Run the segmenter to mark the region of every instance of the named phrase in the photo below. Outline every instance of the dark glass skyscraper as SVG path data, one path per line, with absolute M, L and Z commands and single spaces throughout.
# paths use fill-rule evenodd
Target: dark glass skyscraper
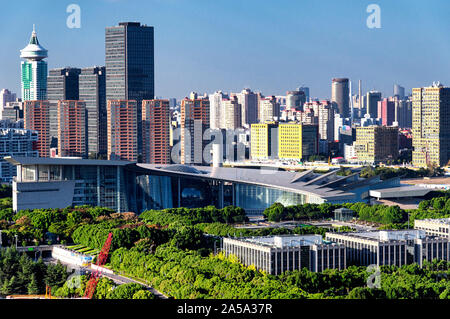
M 106 28 L 105 40 L 106 46 L 106 100 L 135 100 L 137 104 L 137 120 L 141 118 L 142 104 L 142 100 L 149 100 L 154 99 L 154 28 L 146 25 L 142 25 L 138 22 L 123 22 L 116 26 Z M 138 150 L 141 155 L 142 152 L 142 133 L 141 122 L 138 120 Z
M 79 99 L 85 102 L 87 115 L 87 151 L 90 156 L 97 157 L 98 154 L 106 154 L 107 148 L 107 138 L 106 134 L 107 126 L 106 95 L 106 74 L 105 67 L 90 67 L 82 69 L 79 78 Z
M 47 97 L 49 101 L 50 131 L 51 143 L 50 147 L 57 147 L 58 125 L 58 101 L 67 100 L 79 100 L 79 75 L 81 70 L 78 68 L 65 67 L 67 68 L 61 68 L 51 69 L 47 78 Z

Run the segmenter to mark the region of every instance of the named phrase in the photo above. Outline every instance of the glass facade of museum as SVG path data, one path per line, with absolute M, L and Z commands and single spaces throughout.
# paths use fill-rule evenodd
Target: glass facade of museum
M 190 208 L 203 207 L 211 205 L 221 208 L 230 205 L 234 205 L 244 208 L 248 214 L 259 213 L 274 203 L 279 202 L 285 205 L 291 205 L 302 204 L 306 202 L 306 196 L 304 195 L 262 186 L 208 179 L 180 177 L 174 176 L 165 176 L 149 175 L 148 174 L 136 176 L 137 192 L 137 205 L 136 210 L 141 212 L 150 209 L 160 209 L 178 207 L 185 207 Z

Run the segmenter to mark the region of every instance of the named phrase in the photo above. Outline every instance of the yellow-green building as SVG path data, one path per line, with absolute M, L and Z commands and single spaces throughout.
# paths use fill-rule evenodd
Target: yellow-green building
M 430 87 L 420 88 L 414 88 L 412 94 L 412 139 L 413 148 L 412 157 L 413 165 L 419 167 L 424 167 L 431 165 L 444 166 L 448 164 L 450 157 L 450 88 L 444 87 L 438 83 Z
M 318 125 L 306 125 L 294 123 L 279 124 L 278 141 L 278 155 L 280 159 L 296 160 L 299 161 L 310 156 L 318 153 Z
M 277 157 L 278 153 L 277 148 L 277 138 L 278 124 L 274 122 L 269 123 L 253 124 L 251 126 L 251 133 L 250 137 L 251 147 L 251 155 L 252 159 L 266 159 L 273 158 Z
M 356 139 L 354 143 L 355 154 L 359 162 L 370 163 L 375 163 L 386 162 L 389 160 L 394 160 L 398 158 L 398 127 L 377 126 L 374 125 L 366 127 L 356 127 Z

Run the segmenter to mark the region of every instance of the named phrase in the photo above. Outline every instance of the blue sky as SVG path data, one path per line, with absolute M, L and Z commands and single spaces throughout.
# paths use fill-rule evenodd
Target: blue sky
M 350 77 L 355 93 L 358 79 L 363 80 L 363 90 L 378 89 L 386 95 L 392 94 L 392 84 L 398 83 L 408 88 L 426 86 L 437 80 L 450 86 L 450 18 L 450 1 L 446 0 L 267 0 L 48 0 L 7 1 L 2 0 L 2 16 L 0 26 L 0 88 L 9 88 L 20 94 L 20 49 L 26 46 L 34 23 L 41 44 L 49 50 L 49 67 L 104 65 L 104 28 L 122 21 L 137 21 L 155 27 L 155 88 L 157 96 L 181 98 L 193 91 L 210 93 L 216 90 L 240 91 L 244 86 L 268 94 L 278 95 L 302 85 L 310 86 L 312 97 L 329 98 L 331 93 L 331 78 L 336 77 Z M 66 7 L 73 2 L 81 7 L 81 29 L 66 28 Z M 374 3 L 381 7 L 381 29 L 370 29 L 366 27 L 367 6 Z

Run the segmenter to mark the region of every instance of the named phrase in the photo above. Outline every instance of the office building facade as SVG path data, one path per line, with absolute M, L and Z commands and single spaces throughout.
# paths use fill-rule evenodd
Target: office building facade
M 375 163 L 386 162 L 390 160 L 396 160 L 398 157 L 398 127 L 377 126 L 373 125 L 372 126 L 362 127 L 356 127 L 356 138 L 354 145 L 357 158 L 359 162 L 370 163 Z
M 154 28 L 150 26 L 142 25 L 138 22 L 122 22 L 117 26 L 111 27 L 107 27 L 105 33 L 106 59 L 106 100 L 134 100 L 138 106 L 137 113 L 137 117 L 141 119 L 141 106 L 143 100 L 153 100 L 155 94 L 154 89 L 155 85 L 154 80 Z M 138 133 L 138 152 L 142 153 L 142 134 L 141 121 L 138 121 L 137 131 Z
M 388 230 L 386 231 L 360 232 L 354 233 L 325 233 L 326 240 L 342 244 L 346 247 L 346 255 L 347 265 L 358 265 L 362 266 L 373 265 L 381 266 L 384 265 L 391 265 L 400 267 L 404 265 L 415 263 L 422 267 L 424 261 L 431 261 L 435 259 L 449 261 L 449 242 L 448 238 L 436 237 L 427 236 L 423 230 L 400 230 L 398 231 Z
M 309 125 L 293 123 L 288 124 L 280 124 L 278 130 L 279 143 L 278 150 L 278 157 L 281 159 L 301 161 L 308 158 L 309 156 L 318 154 L 318 146 L 319 142 L 318 137 L 318 125 Z
M 417 220 L 419 219 L 414 220 L 414 228 L 416 229 L 425 231 L 427 235 L 431 236 L 435 236 L 442 237 L 450 239 L 450 218 L 443 218 L 439 219 L 429 219 Z
M 286 271 L 300 270 L 304 268 L 314 272 L 321 272 L 326 269 L 339 269 L 341 270 L 346 268 L 345 252 L 345 246 L 339 244 L 324 242 L 321 235 L 291 235 L 287 236 L 262 237 L 248 238 L 223 238 L 222 250 L 225 256 L 234 256 L 238 258 L 240 262 L 247 266 L 253 265 L 256 269 L 272 275 L 279 275 Z
M 252 159 L 272 159 L 278 157 L 278 124 L 274 122 L 272 123 L 256 124 L 252 124 L 250 134 L 250 142 L 251 146 L 250 154 Z
M 433 165 L 443 166 L 447 165 L 450 159 L 450 87 L 444 87 L 438 83 L 434 83 L 432 87 L 416 88 L 413 89 L 412 108 L 413 113 L 412 116 L 413 152 L 412 157 L 413 165 L 419 167 L 426 167 L 429 165 Z
M 90 156 L 95 158 L 101 155 L 107 154 L 107 121 L 106 98 L 106 67 L 90 67 L 81 69 L 79 77 L 79 99 L 85 102 L 86 106 L 87 134 L 87 152 Z

